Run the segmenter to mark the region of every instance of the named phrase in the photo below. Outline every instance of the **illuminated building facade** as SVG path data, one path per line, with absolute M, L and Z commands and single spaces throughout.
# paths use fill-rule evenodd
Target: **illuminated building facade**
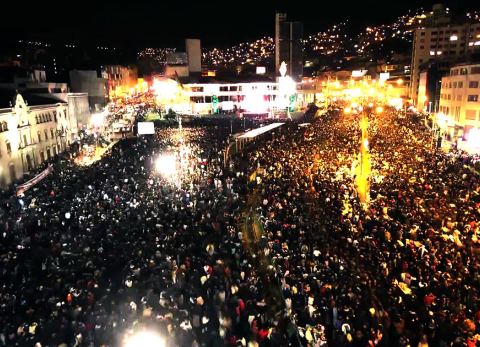
M 76 136 L 77 130 L 75 115 L 69 114 L 67 103 L 52 103 L 52 100 L 36 97 L 27 97 L 25 100 L 21 94 L 15 95 L 6 95 L 2 103 L 9 99 L 10 107 L 0 109 L 0 188 L 4 189 L 47 160 L 67 149 Z
M 300 84 L 293 82 L 282 85 L 281 83 L 265 82 L 239 83 L 222 83 L 188 84 L 184 85 L 185 91 L 189 104 L 184 106 L 183 112 L 193 114 L 213 114 L 219 112 L 231 112 L 238 111 L 247 114 L 264 114 L 270 116 L 281 110 L 297 110 L 306 107 L 307 104 L 314 102 L 316 90 L 309 88 L 302 89 Z
M 480 129 L 480 63 L 468 65 L 457 65 L 451 68 L 449 76 L 443 77 L 442 82 L 441 94 L 439 111 L 442 116 L 445 116 L 445 125 L 449 127 L 449 132 L 453 137 L 460 134 L 455 129 L 463 129 L 463 134 L 468 136 L 468 133 L 474 128 Z
M 130 89 L 136 85 L 137 81 L 138 73 L 136 68 L 129 67 L 120 65 L 108 65 L 103 67 L 102 73 L 102 77 L 106 79 L 108 88 L 108 94 L 111 98 L 116 97 L 123 96 L 129 93 Z
M 457 25 L 445 24 L 439 24 L 436 21 L 429 26 L 422 27 L 415 30 L 413 46 L 411 69 L 411 74 L 410 97 L 420 110 L 426 110 L 430 101 L 436 104 L 432 107 L 438 110 L 438 103 L 431 99 L 435 96 L 427 100 L 425 96 L 425 91 L 420 91 L 420 74 L 423 69 L 433 64 L 447 73 L 450 65 L 466 59 L 476 54 L 480 54 L 480 23 L 465 23 Z

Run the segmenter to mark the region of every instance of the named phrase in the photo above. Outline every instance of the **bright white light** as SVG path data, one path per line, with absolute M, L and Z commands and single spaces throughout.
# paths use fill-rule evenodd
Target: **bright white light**
M 365 139 L 363 143 L 364 148 L 368 150 L 369 146 L 369 142 L 368 139 Z
M 480 129 L 476 128 L 472 128 L 468 133 L 466 137 L 468 142 L 471 147 L 475 147 L 476 148 L 480 147 Z
M 173 176 L 176 172 L 176 166 L 177 162 L 175 156 L 173 155 L 163 155 L 158 158 L 155 163 L 155 170 L 163 176 L 167 176 L 168 177 Z
M 458 36 L 457 35 L 453 35 L 450 37 L 450 41 L 457 41 L 458 40 Z
M 166 347 L 165 340 L 158 335 L 154 333 L 150 332 L 140 332 L 126 339 L 124 347 Z
M 105 117 L 104 113 L 96 113 L 91 116 L 91 124 L 95 127 L 101 127 L 104 123 Z

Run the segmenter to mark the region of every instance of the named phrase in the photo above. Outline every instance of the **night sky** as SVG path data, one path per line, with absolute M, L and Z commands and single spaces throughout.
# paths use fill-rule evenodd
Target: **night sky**
M 135 0 L 126 3 L 122 1 L 94 1 L 90 0 L 66 2 L 55 1 L 38 1 L 20 6 L 16 1 L 2 2 L 1 6 L 3 15 L 0 24 L 0 33 L 16 38 L 79 42 L 100 43 L 132 48 L 181 46 L 184 37 L 196 37 L 202 39 L 202 45 L 209 47 L 223 47 L 247 40 L 274 34 L 274 14 L 276 10 L 287 11 L 290 20 L 304 21 L 306 34 L 320 31 L 337 22 L 349 19 L 353 29 L 360 28 L 365 25 L 387 23 L 408 10 L 421 7 L 430 8 L 432 4 L 439 1 L 420 0 L 416 1 L 357 1 L 353 4 L 349 1 L 297 0 L 215 1 L 159 0 L 155 1 Z M 478 2 L 470 0 L 444 1 L 454 13 L 461 13 L 468 9 L 480 9 Z

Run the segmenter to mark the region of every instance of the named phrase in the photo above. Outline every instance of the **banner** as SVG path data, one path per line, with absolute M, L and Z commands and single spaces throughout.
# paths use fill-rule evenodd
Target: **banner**
M 53 166 L 50 164 L 46 169 L 30 180 L 25 183 L 18 186 L 17 185 L 16 192 L 16 196 L 19 196 L 42 180 L 52 172 L 53 172 Z

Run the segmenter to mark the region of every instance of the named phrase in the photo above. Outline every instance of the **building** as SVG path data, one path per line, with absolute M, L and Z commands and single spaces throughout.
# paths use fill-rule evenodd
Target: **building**
M 449 136 L 453 139 L 460 136 L 468 136 L 468 134 L 473 128 L 480 129 L 480 63 L 472 64 L 457 65 L 451 68 L 448 76 L 442 78 L 442 84 L 439 111 L 445 127 Z
M 287 19 L 287 14 L 283 13 L 279 13 L 277 12 L 275 16 L 275 71 L 278 72 L 280 68 L 281 63 L 282 63 L 280 51 L 281 33 L 282 28 Z
M 202 74 L 202 68 L 201 61 L 202 57 L 201 50 L 201 41 L 198 39 L 185 39 L 185 52 L 169 52 L 166 56 L 166 63 L 164 76 L 172 78 L 193 76 L 200 77 Z
M 292 22 L 286 21 L 287 15 L 283 13 L 276 13 L 275 26 L 275 61 L 276 73 L 278 74 L 282 62 L 287 63 L 287 75 L 292 77 L 297 82 L 302 80 L 303 74 L 303 24 L 300 22 Z
M 68 105 L 62 102 L 54 103 L 51 99 L 30 95 L 22 95 L 5 89 L 0 91 L 0 117 L 0 187 L 4 189 L 24 176 L 24 174 L 31 173 L 36 167 L 65 150 L 75 140 L 77 131 L 75 116 L 68 113 Z
M 411 67 L 410 90 L 409 96 L 419 109 L 426 110 L 430 101 L 433 105 L 431 109 L 438 110 L 438 101 L 434 95 L 430 95 L 425 91 L 419 91 L 420 81 L 420 73 L 425 70 L 431 69 L 434 63 L 436 71 L 439 75 L 448 74 L 450 66 L 459 62 L 468 59 L 476 54 L 480 53 L 480 23 L 469 23 L 451 24 L 449 20 L 447 11 L 441 12 L 442 7 L 437 5 L 434 9 L 433 13 L 430 19 L 425 21 L 425 26 L 416 29 L 414 33 L 413 47 Z M 418 98 L 420 94 L 423 98 Z
M 310 103 L 314 102 L 317 91 L 307 86 L 300 83 L 251 82 L 247 83 L 208 83 L 184 84 L 184 88 L 189 104 L 179 106 L 184 108 L 177 112 L 192 114 L 212 114 L 220 112 L 240 112 L 244 114 L 264 115 L 272 117 L 276 114 L 289 109 L 290 113 L 304 108 Z
M 201 67 L 201 60 L 202 56 L 201 51 L 201 41 L 198 39 L 185 39 L 186 52 L 188 57 L 188 61 L 189 69 L 190 74 L 200 74 L 202 70 Z
M 87 93 L 68 93 L 67 95 L 68 111 L 70 115 L 75 115 L 74 119 L 76 119 L 78 129 L 80 129 L 87 126 L 89 124 L 91 115 L 89 104 L 88 95 Z
M 99 110 L 103 108 L 106 104 L 108 96 L 107 83 L 107 79 L 100 77 L 97 71 L 91 70 L 72 70 L 70 73 L 70 84 L 72 93 L 87 93 L 88 95 L 89 105 L 91 110 Z
M 189 77 L 189 62 L 187 53 L 183 52 L 173 52 L 167 54 L 167 62 L 164 75 L 168 77 L 174 78 L 179 77 Z
M 133 67 L 118 65 L 105 65 L 102 70 L 102 76 L 107 82 L 107 93 L 110 98 L 118 97 L 119 96 L 123 96 L 129 93 L 131 88 L 134 88 L 137 82 L 138 76 L 138 72 L 137 68 Z

